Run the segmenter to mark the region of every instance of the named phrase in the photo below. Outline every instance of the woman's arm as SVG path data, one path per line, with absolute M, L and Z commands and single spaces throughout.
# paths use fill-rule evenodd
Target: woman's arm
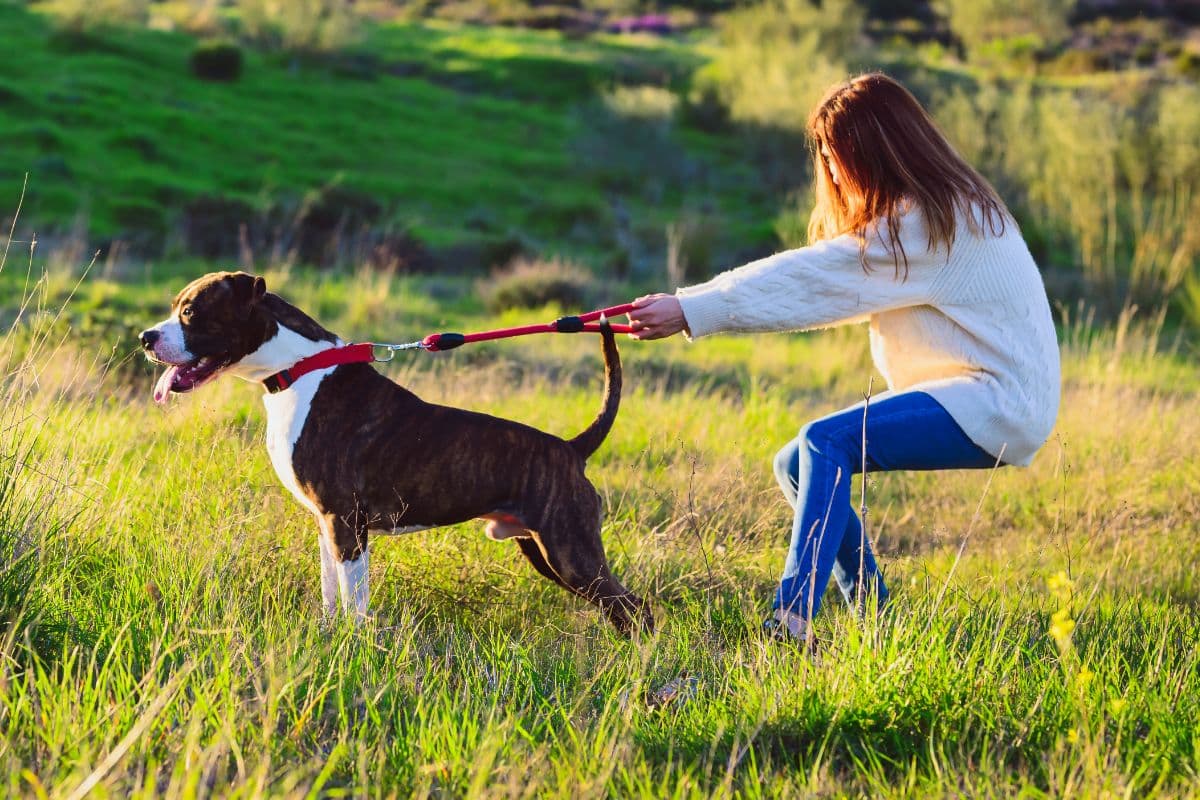
M 909 268 L 907 277 L 896 277 L 892 255 L 874 235 L 866 253 L 871 270 L 862 269 L 858 240 L 848 235 L 777 254 L 719 275 L 706 283 L 678 290 L 676 297 L 690 339 L 720 332 L 759 332 L 814 329 L 862 321 L 877 312 L 930 303 L 931 285 L 936 273 L 930 262 L 944 260 L 926 252 L 927 242 L 904 238 L 916 246 L 907 248 Z M 671 314 L 663 313 L 662 336 L 671 334 Z M 657 302 L 649 306 L 657 312 L 663 307 Z

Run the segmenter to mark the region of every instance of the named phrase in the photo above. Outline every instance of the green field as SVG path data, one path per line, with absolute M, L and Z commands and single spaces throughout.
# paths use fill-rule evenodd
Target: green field
M 1135 324 L 1122 334 L 1066 329 L 1064 405 L 1057 432 L 1030 470 L 883 476 L 868 484 L 869 521 L 897 601 L 887 621 L 864 624 L 836 610 L 821 622 L 824 656 L 819 664 L 755 634 L 783 559 L 789 516 L 769 473 L 770 457 L 802 421 L 860 397 L 872 375 L 863 331 L 623 345 L 627 388 L 618 424 L 589 470 L 606 501 L 605 541 L 619 577 L 653 601 L 660 631 L 631 643 L 618 639 L 594 611 L 533 575 L 513 547 L 485 540 L 478 524 L 376 542 L 372 562 L 374 622 L 364 628 L 320 625 L 315 527 L 277 484 L 262 446 L 264 421 L 257 389 L 228 378 L 158 410 L 149 398 L 153 375 L 127 338 L 98 323 L 87 336 L 58 317 L 86 320 L 90 305 L 130 306 L 130 325 L 157 320 L 172 290 L 195 272 L 117 283 L 89 276 L 70 298 L 70 276 L 40 275 L 35 266 L 24 321 L 2 340 L 5 402 L 0 413 L 0 535 L 7 565 L 0 575 L 6 634 L 0 646 L 0 758 L 10 794 L 64 796 L 88 779 L 109 796 L 216 795 L 682 796 L 819 794 L 827 796 L 1192 794 L 1200 761 L 1200 662 L 1193 565 L 1200 556 L 1196 400 L 1200 376 L 1188 358 L 1159 352 L 1154 327 Z M 478 346 L 442 356 L 410 355 L 388 372 L 425 397 L 515 418 L 566 436 L 584 427 L 598 405 L 600 362 L 596 341 L 563 337 Z M 426 280 L 298 273 L 267 275 L 272 285 L 348 337 L 378 338 L 552 317 L 558 308 L 485 318 L 470 297 L 436 301 Z M 687 697 L 661 709 L 648 708 L 645 697 L 680 679 Z M 10 258 L 0 282 L 9 298 L 21 296 L 26 270 Z M 1062 607 L 1077 625 L 1061 651 L 1049 630 Z M 1060 571 L 1073 581 L 1068 599 L 1050 589 Z
M 790 512 L 771 476 L 772 456 L 805 422 L 880 389 L 862 327 L 804 334 L 621 343 L 626 385 L 617 424 L 588 469 L 605 502 L 604 540 L 617 577 L 653 604 L 658 631 L 624 641 L 592 609 L 536 575 L 510 543 L 485 540 L 480 523 L 372 541 L 370 623 L 321 622 L 316 525 L 278 483 L 264 448 L 261 389 L 227 377 L 160 408 L 150 400 L 156 373 L 140 354 L 135 333 L 165 316 L 172 294 L 194 277 L 232 262 L 202 260 L 182 243 L 185 210 L 195 198 L 218 197 L 267 213 L 335 186 L 381 204 L 380 226 L 409 231 L 439 258 L 431 274 L 397 274 L 350 262 L 321 270 L 260 250 L 253 265 L 275 290 L 348 340 L 409 341 L 438 330 L 472 330 L 551 319 L 576 307 L 488 308 L 487 254 L 514 238 L 529 252 L 582 262 L 588 305 L 612 305 L 666 285 L 667 226 L 687 220 L 707 232 L 691 251 L 711 271 L 789 239 L 787 219 L 802 206 L 790 137 L 692 118 L 698 107 L 673 107 L 721 51 L 708 30 L 659 41 L 414 22 L 372 25 L 349 51 L 302 58 L 252 47 L 237 85 L 202 83 L 187 74 L 192 37 L 137 28 L 68 35 L 21 3 L 0 3 L 0 42 L 11 55 L 0 70 L 0 219 L 22 210 L 0 248 L 0 797 L 1193 797 L 1200 794 L 1200 427 L 1196 329 L 1200 291 L 1189 207 L 1200 208 L 1200 153 L 1172 134 L 1200 123 L 1188 104 L 1163 101 L 1152 136 L 1117 114 L 1111 141 L 1101 119 L 1112 105 L 1065 102 L 972 84 L 975 67 L 937 65 L 918 79 L 968 90 L 943 101 L 944 122 L 1013 203 L 1049 274 L 1063 354 L 1063 402 L 1056 431 L 1029 469 L 875 475 L 866 484 L 867 521 L 895 601 L 884 620 L 858 620 L 831 599 L 819 621 L 820 659 L 759 636 L 790 537 Z M 384 371 L 423 397 L 575 435 L 599 407 L 603 364 L 595 338 L 554 336 L 475 345 L 444 354 L 402 354 Z M 1149 305 L 1095 311 L 1141 269 Z M 1005 138 L 1033 118 L 1055 133 L 1052 162 L 1027 139 Z M 1141 73 L 1088 78 L 1127 96 L 1158 80 Z

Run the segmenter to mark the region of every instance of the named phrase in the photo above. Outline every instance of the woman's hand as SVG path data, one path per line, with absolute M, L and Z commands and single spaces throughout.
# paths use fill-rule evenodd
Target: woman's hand
M 634 309 L 627 314 L 634 332 L 630 335 L 635 339 L 646 340 L 664 338 L 676 334 L 685 328 L 685 320 L 680 303 L 674 295 L 660 293 L 637 298 L 633 303 Z

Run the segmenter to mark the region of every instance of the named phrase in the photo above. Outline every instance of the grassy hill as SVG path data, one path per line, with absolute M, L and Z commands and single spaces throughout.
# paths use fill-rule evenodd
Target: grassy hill
M 367 39 L 350 52 L 305 59 L 247 51 L 243 76 L 232 84 L 201 81 L 191 74 L 188 61 L 197 40 L 185 35 L 127 28 L 74 34 L 57 31 L 46 18 L 9 3 L 0 6 L 0 46 L 19 54 L 0 79 L 0 127 L 4 132 L 0 195 L 12 209 L 27 171 L 30 177 L 23 222 L 31 228 L 64 230 L 81 213 L 97 241 L 122 237 L 153 257 L 182 236 L 190 202 L 207 197 L 286 218 L 321 191 L 335 185 L 353 203 L 380 206 L 369 221 L 407 230 L 432 248 L 516 238 L 534 250 L 571 250 L 599 261 L 638 258 L 642 249 L 662 251 L 666 225 L 690 213 L 721 218 L 723 241 L 753 248 L 771 240 L 770 224 L 779 197 L 746 163 L 735 140 L 676 125 L 669 103 L 614 111 L 611 92 L 627 85 L 668 88 L 685 79 L 700 57 L 695 49 L 665 41 L 566 40 L 560 34 L 408 24 L 373 26 Z M 614 241 L 614 227 L 627 227 L 626 241 Z

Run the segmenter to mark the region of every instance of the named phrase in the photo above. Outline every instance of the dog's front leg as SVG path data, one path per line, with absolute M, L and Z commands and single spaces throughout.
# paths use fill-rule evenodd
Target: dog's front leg
M 365 545 L 357 558 L 341 560 L 337 565 L 337 574 L 343 613 L 354 614 L 359 620 L 367 617 L 369 598 L 368 573 L 369 552 Z
M 323 615 L 326 619 L 331 618 L 336 614 L 338 606 L 339 581 L 336 561 L 334 556 L 333 533 L 322 521 L 318 535 L 320 554 L 320 570 L 322 597 L 322 609 Z
M 368 572 L 369 554 L 366 525 L 358 522 L 365 518 L 361 513 L 355 512 L 347 516 L 328 515 L 323 522 L 323 529 L 327 528 L 330 534 L 327 538 L 333 577 L 327 584 L 323 575 L 323 595 L 328 608 L 333 605 L 332 595 L 335 582 L 340 595 L 342 612 L 363 620 L 368 614 L 369 596 Z

